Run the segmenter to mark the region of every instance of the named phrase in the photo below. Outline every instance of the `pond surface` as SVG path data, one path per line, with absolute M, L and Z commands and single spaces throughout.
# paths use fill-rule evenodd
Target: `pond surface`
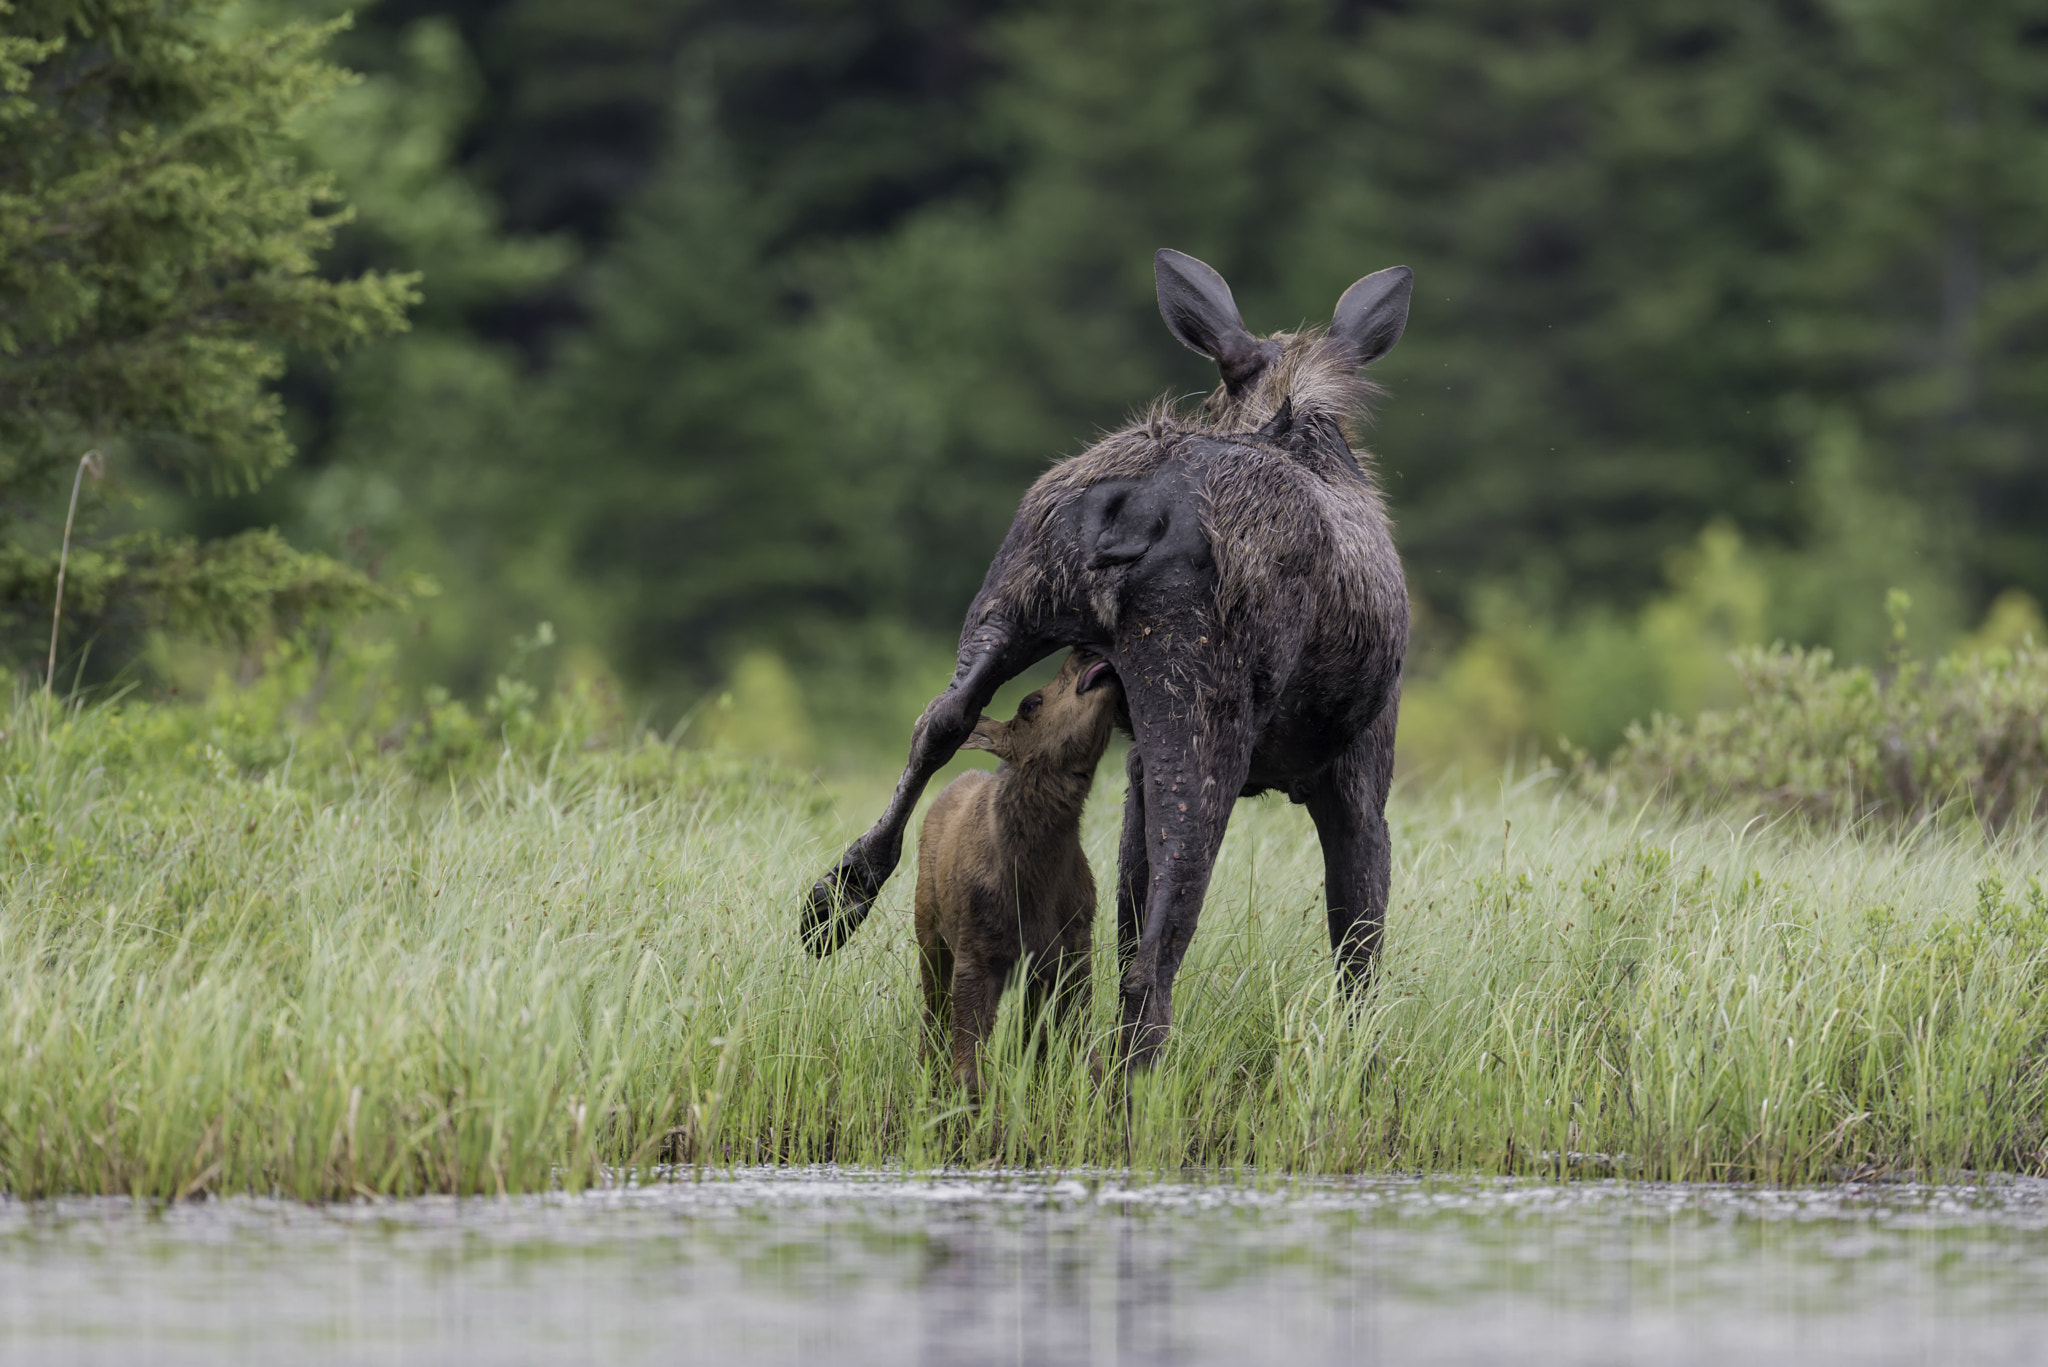
M 2048 1181 L 2011 1180 L 1980 1187 L 1875 1186 L 1784 1191 L 1633 1183 L 1360 1179 L 1259 1185 L 1146 1183 L 1115 1175 L 917 1176 L 825 1170 L 739 1171 L 585 1195 L 314 1207 L 248 1198 L 154 1210 L 117 1199 L 0 1204 L 0 1363 L 220 1363 L 1478 1363 L 2038 1363 L 2048 1351 Z

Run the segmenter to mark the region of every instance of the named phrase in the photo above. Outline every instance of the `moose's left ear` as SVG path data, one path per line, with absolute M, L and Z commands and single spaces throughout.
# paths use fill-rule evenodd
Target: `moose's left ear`
M 978 750 L 992 753 L 1006 761 L 1013 758 L 1009 734 L 1009 724 L 981 715 L 977 720 L 969 736 L 960 745 L 961 750 Z
M 1347 290 L 1337 304 L 1329 336 L 1351 349 L 1353 366 L 1364 366 L 1390 350 L 1403 335 L 1412 292 L 1412 271 L 1405 266 L 1393 266 L 1364 277 Z
M 1279 346 L 1258 341 L 1246 330 L 1228 285 L 1215 270 L 1192 256 L 1163 247 L 1155 253 L 1155 283 L 1159 310 L 1170 331 L 1183 345 L 1216 361 L 1228 394 L 1235 396 L 1279 357 Z

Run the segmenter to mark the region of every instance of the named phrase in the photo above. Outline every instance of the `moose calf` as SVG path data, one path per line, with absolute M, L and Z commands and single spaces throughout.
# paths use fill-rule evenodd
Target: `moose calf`
M 979 1091 L 978 1054 L 995 1021 L 999 998 L 1011 973 L 1028 955 L 1027 1009 L 1035 1016 L 1050 1000 L 1056 1024 L 1067 1025 L 1085 1017 L 1089 994 L 1089 957 L 1097 893 L 1079 838 L 1080 815 L 1111 733 L 1120 686 L 1108 662 L 1091 651 L 1075 650 L 1050 685 L 1025 697 L 1009 723 L 980 716 L 962 747 L 990 751 L 1006 762 L 996 773 L 963 774 L 942 792 L 927 814 L 920 837 L 914 917 L 926 1000 L 926 1050 L 930 1051 L 949 1035 L 953 1072 L 971 1094 Z

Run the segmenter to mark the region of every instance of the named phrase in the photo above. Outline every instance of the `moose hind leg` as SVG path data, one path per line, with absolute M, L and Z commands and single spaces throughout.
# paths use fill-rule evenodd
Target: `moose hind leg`
M 1143 912 L 1151 881 L 1145 817 L 1145 767 L 1139 748 L 1134 743 L 1127 757 L 1127 789 L 1119 847 L 1116 886 L 1118 971 L 1127 971 L 1138 947 L 1143 925 Z
M 1338 971 L 1346 986 L 1355 992 L 1367 987 L 1382 942 L 1391 875 L 1391 842 L 1384 812 L 1392 775 L 1394 708 L 1391 703 L 1369 729 L 1311 786 L 1307 807 L 1316 827 L 1324 856 L 1328 929 Z
M 1138 945 L 1121 978 L 1121 1045 L 1128 1067 L 1147 1067 L 1166 1040 L 1171 1024 L 1173 982 L 1196 928 L 1215 860 L 1235 802 L 1249 769 L 1250 743 L 1229 716 L 1191 719 L 1184 734 L 1208 739 L 1202 750 L 1149 747 L 1145 762 L 1146 821 L 1143 831 L 1151 873 Z
M 909 758 L 884 813 L 808 891 L 798 929 L 804 946 L 819 958 L 831 954 L 858 928 L 901 857 L 903 837 L 917 802 L 932 775 L 955 755 L 997 688 L 1043 656 L 1052 644 L 1034 635 L 1013 635 L 999 623 L 971 624 L 963 631 L 954 680 L 929 703 L 914 728 Z

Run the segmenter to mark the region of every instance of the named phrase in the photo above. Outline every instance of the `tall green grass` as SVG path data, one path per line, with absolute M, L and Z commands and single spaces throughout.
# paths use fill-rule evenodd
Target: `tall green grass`
M 1269 1170 L 1625 1171 L 1655 1177 L 1804 1181 L 1860 1170 L 2048 1169 L 2048 847 L 2031 831 L 1988 840 L 1974 826 L 1831 836 L 1595 808 L 1539 777 L 1476 800 L 1450 792 L 1396 794 L 1394 907 L 1378 986 L 1354 1009 L 1336 993 L 1322 926 L 1319 856 L 1306 817 L 1274 799 L 1240 805 L 1176 999 L 1174 1036 L 1159 1068 L 1136 1081 L 1130 1109 L 1093 1092 L 1080 1051 L 1055 1048 L 1035 1062 L 1018 1012 L 1006 1010 L 980 1108 L 919 1065 L 907 864 L 855 941 L 823 964 L 804 955 L 795 936 L 797 897 L 871 812 L 834 809 L 808 778 L 652 744 L 618 756 L 561 746 L 438 783 L 368 764 L 250 767 L 134 708 L 88 708 L 44 719 L 30 699 L 15 706 L 0 744 L 0 1032 L 0 1188 L 12 1193 L 262 1191 L 315 1199 L 367 1192 L 490 1192 L 588 1183 L 616 1165 L 834 1160 L 861 1164 L 1254 1165 Z M 1102 781 L 1084 833 L 1101 885 L 1109 887 L 1121 781 Z M 1105 1043 L 1113 1024 L 1113 936 L 1104 911 L 1090 1035 Z

